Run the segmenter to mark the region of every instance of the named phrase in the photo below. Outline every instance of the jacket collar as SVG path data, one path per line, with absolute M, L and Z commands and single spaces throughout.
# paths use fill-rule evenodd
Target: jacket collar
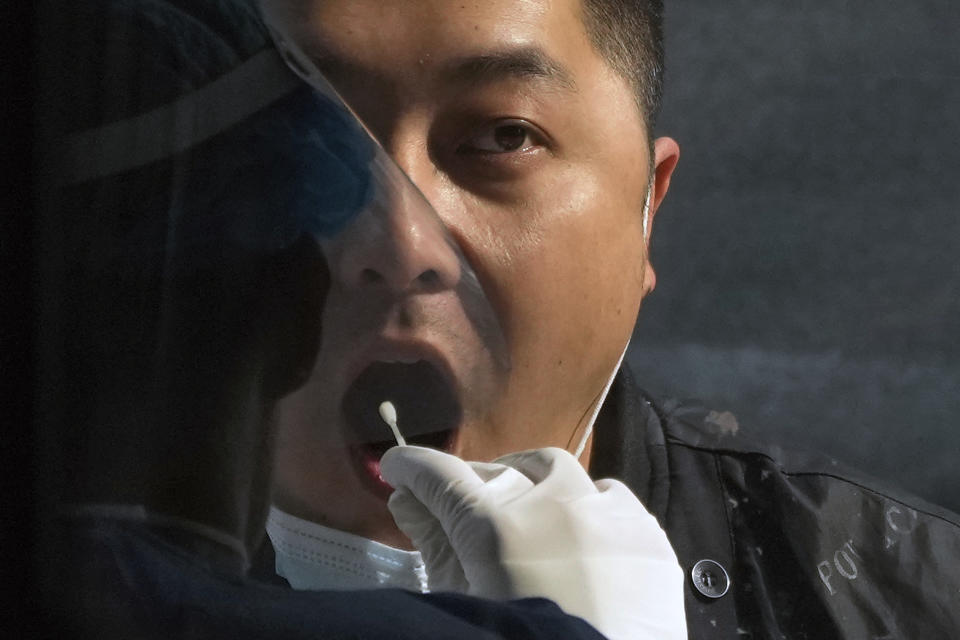
M 669 479 L 663 422 L 652 400 L 637 386 L 629 366 L 624 362 L 596 421 L 589 473 L 595 478 L 611 477 L 621 480 L 631 489 L 658 520 L 663 521 L 669 494 Z

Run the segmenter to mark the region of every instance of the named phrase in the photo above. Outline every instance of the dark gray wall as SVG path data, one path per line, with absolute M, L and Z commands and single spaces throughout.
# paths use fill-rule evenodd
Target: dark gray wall
M 817 449 L 960 512 L 960 89 L 960 2 L 871 0 L 775 2 L 667 0 L 668 86 L 658 132 L 678 139 L 683 153 L 668 199 L 655 220 L 653 254 L 660 284 L 643 309 L 629 359 L 643 384 L 654 393 L 699 398 L 736 414 L 741 424 L 769 440 Z

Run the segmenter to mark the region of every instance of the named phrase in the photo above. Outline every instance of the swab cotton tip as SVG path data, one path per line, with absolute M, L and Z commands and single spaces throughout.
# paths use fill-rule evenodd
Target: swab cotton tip
M 384 401 L 379 406 L 379 414 L 384 421 L 389 425 L 396 423 L 397 419 L 397 414 L 396 409 L 392 402 L 388 401 Z
M 398 445 L 402 446 L 406 445 L 405 439 L 400 432 L 397 423 L 397 412 L 395 407 L 391 401 L 384 401 L 379 406 L 379 415 L 390 428 L 396 440 Z

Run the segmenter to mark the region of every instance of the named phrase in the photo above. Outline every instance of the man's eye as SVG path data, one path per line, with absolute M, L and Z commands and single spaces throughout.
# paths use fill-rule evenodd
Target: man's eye
M 485 127 L 478 133 L 460 145 L 458 151 L 462 153 L 498 154 L 525 150 L 539 143 L 535 132 L 526 122 L 515 120 L 497 122 Z

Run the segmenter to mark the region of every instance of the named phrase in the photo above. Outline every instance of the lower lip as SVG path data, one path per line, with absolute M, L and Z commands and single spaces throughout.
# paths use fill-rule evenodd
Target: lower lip
M 380 459 L 384 451 L 361 445 L 352 445 L 349 450 L 358 475 L 367 489 L 376 496 L 386 501 L 395 489 L 382 479 L 380 469 Z M 449 454 L 453 447 L 457 431 L 452 430 L 449 437 L 443 445 L 435 448 Z
M 359 476 L 368 490 L 376 496 L 386 501 L 395 489 L 384 481 L 380 474 L 380 453 L 361 445 L 351 446 L 351 455 Z

